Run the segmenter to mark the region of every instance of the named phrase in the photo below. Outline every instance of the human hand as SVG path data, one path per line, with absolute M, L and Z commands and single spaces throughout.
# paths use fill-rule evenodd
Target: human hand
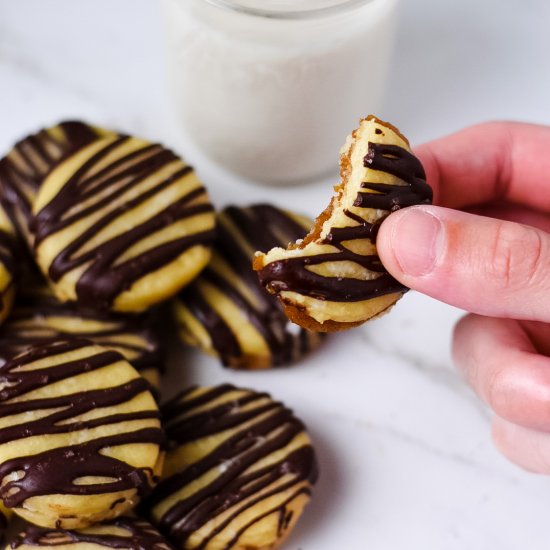
M 471 312 L 456 325 L 453 341 L 453 358 L 479 396 L 494 410 L 493 439 L 503 454 L 527 470 L 550 475 L 550 127 L 516 123 L 489 123 L 472 127 L 414 150 L 426 168 L 427 179 L 434 191 L 434 206 L 416 206 L 398 211 L 384 221 L 378 234 L 377 247 L 382 262 L 393 276 L 407 286 L 440 300 Z

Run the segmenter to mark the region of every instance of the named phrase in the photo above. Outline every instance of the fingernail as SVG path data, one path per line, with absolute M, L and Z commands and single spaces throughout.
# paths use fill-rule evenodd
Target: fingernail
M 392 239 L 393 250 L 397 261 L 404 274 L 416 277 L 426 275 L 432 271 L 436 264 L 442 244 L 443 228 L 439 219 L 421 208 L 410 208 L 401 213 L 396 225 L 393 230 Z

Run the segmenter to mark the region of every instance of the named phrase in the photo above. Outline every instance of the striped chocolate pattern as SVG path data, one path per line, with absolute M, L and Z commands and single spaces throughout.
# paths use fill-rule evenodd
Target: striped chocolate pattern
M 380 224 L 392 211 L 414 204 L 422 204 L 431 202 L 432 192 L 426 182 L 423 168 L 411 151 L 407 140 L 395 127 L 372 116 L 360 120 L 360 125 L 348 138 L 340 156 L 341 180 L 329 205 L 317 218 L 311 232 L 303 239 L 284 248 L 276 247 L 265 253 L 259 252 L 254 256 L 253 267 L 258 272 L 259 280 L 268 292 L 278 297 L 287 316 L 297 324 L 318 332 L 331 332 L 349 329 L 388 311 L 408 289 L 390 275 L 381 263 L 376 246 L 376 237 Z
M 94 545 L 94 548 L 104 548 L 130 550 L 173 550 L 172 546 L 147 522 L 141 519 L 133 517 L 122 517 L 96 526 L 92 529 L 72 530 L 50 529 L 29 525 L 11 541 L 10 548 L 24 550 L 28 548 L 41 548 L 67 546 L 78 550 L 78 548 L 90 548 L 89 545 Z
M 19 141 L 8 154 L 0 162 L 0 202 L 8 214 L 19 235 L 28 243 L 30 242 L 29 222 L 32 216 L 32 205 L 43 179 L 62 158 L 99 138 L 110 133 L 78 121 L 65 121 L 52 128 L 42 130 Z
M 16 245 L 17 241 L 14 229 L 0 201 L 0 323 L 4 322 L 12 309 L 15 293 L 15 278 L 18 273 L 16 255 Z
M 204 188 L 197 179 L 193 170 L 169 150 L 137 138 L 113 136 L 96 141 L 59 163 L 44 181 L 35 201 L 33 223 L 35 254 L 43 272 L 53 284 L 55 292 L 62 301 L 75 300 L 81 305 L 96 309 L 110 309 L 118 311 L 141 311 L 173 295 L 202 269 L 209 259 L 209 246 L 214 237 L 214 213 Z
M 364 166 L 397 178 L 398 182 L 375 183 L 368 181 L 362 182 L 353 204 L 355 212 L 344 210 L 350 224 L 339 227 L 332 227 L 321 244 L 331 245 L 336 249 L 326 253 L 300 255 L 271 262 L 264 266 L 258 273 L 262 285 L 272 292 L 290 291 L 316 299 L 337 302 L 363 301 L 383 295 L 406 291 L 407 289 L 386 271 L 376 253 L 365 254 L 356 252 L 346 244 L 355 240 L 368 239 L 374 244 L 379 225 L 390 212 L 407 206 L 431 203 L 432 192 L 425 180 L 425 173 L 418 159 L 403 147 L 381 143 L 368 142 L 368 152 L 363 161 Z M 329 263 L 350 262 L 375 275 L 369 278 L 342 277 L 338 272 L 331 276 L 313 271 L 311 267 Z M 366 221 L 373 210 L 380 211 L 373 222 Z
M 93 343 L 118 352 L 157 390 L 160 383 L 160 372 L 163 360 L 158 334 L 151 327 L 152 322 L 149 318 L 102 313 L 80 308 L 73 303 L 61 303 L 53 295 L 47 285 L 37 281 L 34 285 L 18 294 L 15 307 L 9 319 L 0 329 L 0 359 L 7 360 L 35 345 L 43 345 L 70 337 L 89 339 Z
M 157 407 L 148 389 L 148 384 L 118 353 L 98 347 L 85 340 L 73 339 L 33 348 L 0 367 L 0 498 L 7 507 L 16 509 L 19 515 L 42 526 L 76 528 L 120 515 L 133 506 L 138 496 L 149 492 L 153 484 L 160 457 L 159 446 L 163 439 Z M 94 499 L 103 503 L 98 510 Z
M 229 384 L 210 388 L 192 388 L 183 392 L 165 405 L 162 410 L 169 445 L 164 476 L 148 501 L 153 521 L 179 548 L 191 549 L 242 550 L 249 548 L 274 548 L 288 535 L 309 499 L 317 474 L 315 454 L 303 425 L 284 404 L 272 400 L 268 394 L 239 389 Z
M 259 204 L 244 208 L 226 207 L 217 217 L 218 233 L 210 263 L 197 279 L 179 294 L 174 305 L 174 312 L 183 340 L 219 357 L 225 366 L 236 368 L 263 368 L 288 364 L 296 360 L 320 343 L 321 336 L 297 327 L 290 328 L 290 324 L 277 300 L 265 292 L 251 266 L 255 249 L 267 250 L 275 246 L 283 246 L 304 236 L 311 226 L 311 222 L 292 214 L 266 204 Z

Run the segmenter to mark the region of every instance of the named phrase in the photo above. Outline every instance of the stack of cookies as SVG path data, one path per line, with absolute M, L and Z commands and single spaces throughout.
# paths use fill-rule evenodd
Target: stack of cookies
M 125 548 L 134 550 L 274 548 L 286 538 L 307 502 L 317 475 L 315 455 L 303 424 L 283 405 L 266 394 L 227 386 L 186 388 L 165 405 L 159 405 L 164 343 L 158 333 L 165 333 L 172 315 L 182 341 L 198 346 L 230 368 L 257 369 L 290 364 L 320 343 L 320 336 L 291 325 L 276 299 L 264 292 L 250 265 L 255 251 L 283 245 L 304 235 L 311 226 L 302 218 L 267 205 L 227 209 L 217 215 L 193 169 L 164 146 L 71 120 L 24 138 L 0 162 L 0 416 L 0 471 L 1 531 L 8 534 L 7 548 Z
M 0 530 L 10 548 L 54 547 L 76 549 L 114 548 L 132 550 L 272 550 L 286 539 L 310 498 L 317 475 L 316 456 L 304 426 L 287 407 L 264 393 L 225 385 L 182 389 L 164 405 L 161 394 L 164 340 L 171 321 L 181 341 L 216 357 L 227 368 L 255 370 L 291 364 L 319 346 L 324 333 L 353 327 L 389 309 L 407 289 L 389 275 L 378 259 L 375 241 L 378 226 L 392 210 L 432 200 L 422 167 L 397 128 L 369 116 L 349 138 L 341 158 L 342 180 L 328 208 L 313 223 L 297 214 L 266 204 L 227 207 L 217 214 L 193 169 L 164 146 L 80 122 L 65 122 L 22 139 L 0 162 L 0 486 Z

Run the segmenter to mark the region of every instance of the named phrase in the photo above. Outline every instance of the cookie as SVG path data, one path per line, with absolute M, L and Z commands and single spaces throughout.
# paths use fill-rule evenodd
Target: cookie
M 132 517 L 123 517 L 80 530 L 71 530 L 51 529 L 29 525 L 10 542 L 8 549 L 31 550 L 37 548 L 47 548 L 51 547 L 75 550 L 88 550 L 104 548 L 128 550 L 173 550 L 172 546 L 146 521 Z
M 60 301 L 77 301 L 82 307 L 123 312 L 139 312 L 174 295 L 197 275 L 210 259 L 210 244 L 214 237 L 215 216 L 204 187 L 199 182 L 192 168 L 164 147 L 134 137 L 113 136 L 97 140 L 60 161 L 44 180 L 35 199 L 33 212 L 34 253 L 39 265 Z
M 163 457 L 159 447 L 163 439 L 158 410 L 147 383 L 120 354 L 97 346 L 85 340 L 73 339 L 33 348 L 0 367 L 0 497 L 5 505 L 25 519 L 40 526 L 73 529 L 86 527 L 94 523 L 121 515 L 135 506 L 141 496 L 149 492 L 160 470 Z
M 158 334 L 152 328 L 150 318 L 103 313 L 79 308 L 73 303 L 61 303 L 55 298 L 47 285 L 36 281 L 31 287 L 19 293 L 15 307 L 8 321 L 0 330 L 0 358 L 7 360 L 37 344 L 45 344 L 69 337 L 78 337 L 88 339 L 97 344 L 120 353 L 156 390 L 160 386 L 160 372 L 163 360 Z
M 224 365 L 233 368 L 258 369 L 289 364 L 301 357 L 321 342 L 319 335 L 291 324 L 288 320 L 276 298 L 265 292 L 251 267 L 254 251 L 259 249 L 268 250 L 275 246 L 283 246 L 305 235 L 311 226 L 311 222 L 299 216 L 265 204 L 258 204 L 246 208 L 228 207 L 217 215 L 217 235 L 210 263 L 197 279 L 177 296 L 173 309 L 181 338 L 186 343 L 199 347 L 208 353 L 219 357 Z
M 192 388 L 182 393 L 164 406 L 162 412 L 169 446 L 162 480 L 147 502 L 153 522 L 181 549 L 236 550 L 266 550 L 276 548 L 288 536 L 309 500 L 317 475 L 315 453 L 303 424 L 282 404 L 273 400 L 268 394 L 223 385 L 210 388 Z
M 44 178 L 58 162 L 62 158 L 103 136 L 112 135 L 109 131 L 94 127 L 79 121 L 65 121 L 51 128 L 44 129 L 19 141 L 13 148 L 0 162 L 0 202 L 7 212 L 18 233 L 27 244 L 31 242 L 29 223 L 32 216 L 32 206 L 39 188 Z
M 397 209 L 417 204 L 431 203 L 432 192 L 425 180 L 425 174 L 421 163 L 412 153 L 407 139 L 394 127 L 372 116 L 361 121 L 358 129 L 349 137 L 341 155 L 341 182 L 335 189 L 336 193 L 327 209 L 316 219 L 314 227 L 306 237 L 285 249 L 275 248 L 266 253 L 258 252 L 254 260 L 254 267 L 263 286 L 280 300 L 285 312 L 292 321 L 310 330 L 329 332 L 347 329 L 360 324 L 387 311 L 408 290 L 390 275 L 381 263 L 375 245 L 377 230 L 384 218 Z
M 16 248 L 17 240 L 15 234 L 15 230 L 8 217 L 1 203 L 0 204 L 0 324 L 3 323 L 10 313 L 13 306 L 16 286 L 15 281 L 17 271 Z

